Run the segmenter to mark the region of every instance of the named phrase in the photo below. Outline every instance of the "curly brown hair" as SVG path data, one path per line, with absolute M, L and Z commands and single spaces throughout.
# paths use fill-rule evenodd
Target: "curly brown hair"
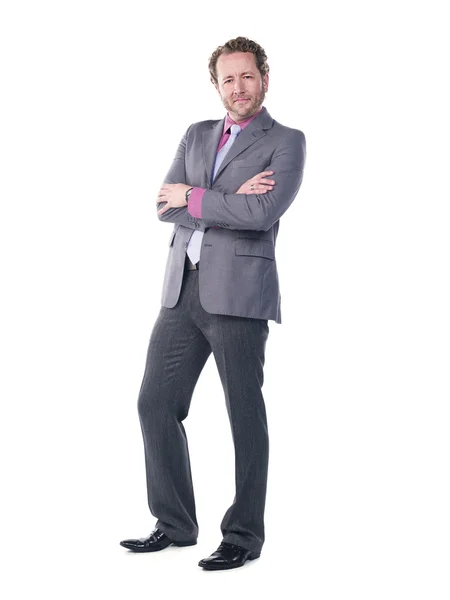
M 255 57 L 255 62 L 262 78 L 269 72 L 269 67 L 266 54 L 263 48 L 255 42 L 245 37 L 238 37 L 228 41 L 222 46 L 217 47 L 209 59 L 209 69 L 211 82 L 216 85 L 218 84 L 217 71 L 217 60 L 221 54 L 231 54 L 237 52 L 251 52 Z

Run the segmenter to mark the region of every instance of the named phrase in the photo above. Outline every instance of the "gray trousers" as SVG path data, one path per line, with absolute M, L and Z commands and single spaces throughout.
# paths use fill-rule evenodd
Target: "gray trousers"
M 138 398 L 138 411 L 144 443 L 148 501 L 150 512 L 158 519 L 156 525 L 173 541 L 193 541 L 197 539 L 198 529 L 187 439 L 182 421 L 187 417 L 194 389 L 204 365 L 212 351 L 217 366 L 224 392 L 235 451 L 235 499 L 226 512 L 221 523 L 222 541 L 237 544 L 255 552 L 260 552 L 264 541 L 264 514 L 268 468 L 269 443 L 265 406 L 262 392 L 265 346 L 269 331 L 267 320 L 211 314 L 202 309 L 199 299 L 198 271 L 185 271 L 179 301 L 174 308 L 162 307 L 152 330 L 147 353 L 145 370 Z

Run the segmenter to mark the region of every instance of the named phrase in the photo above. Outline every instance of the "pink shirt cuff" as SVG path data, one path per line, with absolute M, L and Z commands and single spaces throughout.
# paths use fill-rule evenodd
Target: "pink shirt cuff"
M 204 194 L 206 190 L 203 188 L 197 187 L 193 187 L 189 197 L 188 206 L 188 211 L 193 217 L 197 218 L 201 218 L 202 199 Z

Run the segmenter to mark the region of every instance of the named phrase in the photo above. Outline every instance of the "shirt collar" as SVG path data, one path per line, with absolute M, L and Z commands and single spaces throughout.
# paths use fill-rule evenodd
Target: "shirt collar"
M 260 110 L 255 114 L 250 117 L 244 121 L 240 123 L 236 123 L 229 115 L 228 112 L 225 118 L 223 133 L 225 133 L 230 126 L 234 124 L 238 124 L 241 128 L 242 129 L 246 127 L 263 109 L 264 107 L 263 105 Z

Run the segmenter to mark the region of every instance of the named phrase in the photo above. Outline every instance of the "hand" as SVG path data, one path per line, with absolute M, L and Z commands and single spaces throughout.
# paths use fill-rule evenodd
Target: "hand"
M 273 171 L 266 171 L 258 174 L 253 177 L 247 181 L 240 187 L 236 193 L 241 194 L 262 194 L 273 189 L 273 185 L 276 184 L 274 180 L 267 179 L 266 176 L 271 175 L 275 172 Z
M 156 202 L 166 202 L 166 205 L 157 212 L 157 214 L 162 214 L 171 208 L 176 208 L 183 207 L 187 205 L 185 198 L 186 191 L 192 187 L 192 186 L 179 183 L 177 184 L 163 184 L 160 189 L 158 195 Z

